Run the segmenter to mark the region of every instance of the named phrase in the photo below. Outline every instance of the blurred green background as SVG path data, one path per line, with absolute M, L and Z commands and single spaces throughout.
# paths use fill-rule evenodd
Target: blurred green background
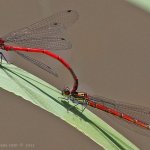
M 150 12 L 150 0 L 126 0 L 136 5 L 149 12 Z

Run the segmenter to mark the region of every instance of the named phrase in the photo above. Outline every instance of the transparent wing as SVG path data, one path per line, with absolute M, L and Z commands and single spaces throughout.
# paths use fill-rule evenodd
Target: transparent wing
M 20 52 L 16 51 L 15 51 L 18 55 L 27 60 L 33 64 L 44 70 L 53 75 L 56 77 L 58 77 L 58 75 L 52 68 L 45 64 L 35 59 L 34 59 L 31 57 Z
M 104 97 L 94 97 L 90 96 L 90 99 L 95 102 L 102 105 L 106 106 L 106 107 L 114 109 L 120 112 L 128 115 L 134 118 L 135 119 L 139 120 L 146 123 L 150 125 L 150 109 L 148 108 L 137 105 L 130 104 L 123 102 L 119 102 L 114 100 L 108 99 Z
M 109 109 L 107 110 L 111 109 L 115 110 L 119 112 L 127 115 L 135 119 L 140 121 L 147 126 L 147 124 L 150 128 L 150 109 L 149 108 L 140 106 L 117 101 L 103 97 L 95 97 L 89 96 L 90 100 L 96 102 L 96 103 L 102 105 L 100 106 L 105 106 Z M 108 122 L 111 123 L 115 124 L 115 126 L 122 126 L 135 132 L 145 136 L 150 137 L 150 132 L 149 128 L 142 127 L 137 124 L 135 120 L 135 122 L 131 122 L 126 120 L 121 117 L 116 115 L 112 115 L 112 113 L 108 113 L 107 111 L 103 111 L 102 115 L 105 115 L 105 119 L 108 119 L 109 118 Z M 108 115 L 108 118 L 107 117 Z
M 38 38 L 34 37 L 30 37 L 26 38 L 21 37 L 19 38 L 17 40 L 17 38 L 10 42 L 16 43 L 14 44 L 20 45 L 25 47 L 36 48 L 40 48 L 48 50 L 63 50 L 70 49 L 72 47 L 71 43 L 64 38 L 54 37 L 45 37 L 41 38 L 37 37 Z
M 69 41 L 65 40 L 64 35 L 64 31 L 74 23 L 75 23 L 78 18 L 78 14 L 76 11 L 72 10 L 68 10 L 64 11 L 61 11 L 51 16 L 44 19 L 29 26 L 10 33 L 2 37 L 2 39 L 9 43 L 13 43 L 27 47 L 35 47 L 53 50 L 67 49 L 71 48 L 71 45 Z
M 40 21 L 29 26 L 31 27 L 29 28 L 36 29 L 38 25 L 39 27 L 47 25 L 49 24 L 51 26 L 64 25 L 62 26 L 66 29 L 72 25 L 78 20 L 79 16 L 77 12 L 78 11 L 72 10 L 64 10 L 66 11 L 62 11 L 55 13 L 55 14 Z

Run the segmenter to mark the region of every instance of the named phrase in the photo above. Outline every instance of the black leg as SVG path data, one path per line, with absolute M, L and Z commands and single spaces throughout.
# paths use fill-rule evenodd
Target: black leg
M 61 99 L 61 101 L 64 100 L 69 101 L 69 99 L 64 97 L 58 97 L 58 100 Z
M 87 108 L 87 104 L 85 106 L 84 105 L 82 105 L 82 111 L 81 112 L 83 113 L 84 110 Z M 84 106 L 84 107 L 83 106 Z
M 1 52 L 0 51 L 1 61 L 0 63 L 2 64 L 2 59 L 4 59 L 8 64 L 8 62 L 3 53 Z
M 2 52 L 0 52 L 1 58 L 1 64 L 2 62 Z
M 68 111 L 77 106 L 78 105 L 80 104 L 79 103 L 75 104 L 75 105 L 68 108 L 67 111 Z

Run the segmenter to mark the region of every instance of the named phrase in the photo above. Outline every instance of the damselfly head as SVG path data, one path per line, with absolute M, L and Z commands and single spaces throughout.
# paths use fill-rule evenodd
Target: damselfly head
M 65 87 L 62 91 L 62 95 L 67 95 L 65 96 L 70 95 L 70 89 L 67 87 Z

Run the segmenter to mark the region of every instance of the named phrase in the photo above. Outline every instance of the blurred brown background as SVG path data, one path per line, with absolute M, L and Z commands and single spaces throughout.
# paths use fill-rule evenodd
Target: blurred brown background
M 0 15 L 1 23 L 0 34 L 3 35 L 18 28 L 23 27 L 50 15 L 60 10 L 73 9 L 78 11 L 80 15 L 79 21 L 74 26 L 69 29 L 68 34 L 69 39 L 72 41 L 73 46 L 72 50 L 55 52 L 70 62 L 78 76 L 80 85 L 79 90 L 86 91 L 93 95 L 99 95 L 118 100 L 146 106 L 150 107 L 150 67 L 149 69 L 150 61 L 150 15 L 142 10 L 134 6 L 123 0 L 40 0 L 0 0 Z M 0 114 L 1 121 L 0 130 L 1 135 L 0 138 L 1 143 L 30 143 L 35 145 L 34 149 L 41 150 L 56 149 L 60 148 L 65 150 L 70 149 L 84 149 L 88 150 L 92 149 L 96 150 L 101 148 L 92 141 L 56 117 L 42 110 L 28 102 L 21 100 L 22 99 L 1 89 Z M 56 69 L 60 77 L 57 79 L 31 65 L 25 61 L 18 58 L 12 53 L 5 53 L 12 62 L 38 76 L 61 90 L 65 85 L 72 86 L 72 80 L 68 72 L 58 63 L 44 56 L 34 55 Z M 127 129 L 128 128 L 121 127 L 120 123 L 113 121 L 103 113 L 96 111 L 96 113 L 130 140 L 142 150 L 149 150 L 150 145 L 149 138 Z

